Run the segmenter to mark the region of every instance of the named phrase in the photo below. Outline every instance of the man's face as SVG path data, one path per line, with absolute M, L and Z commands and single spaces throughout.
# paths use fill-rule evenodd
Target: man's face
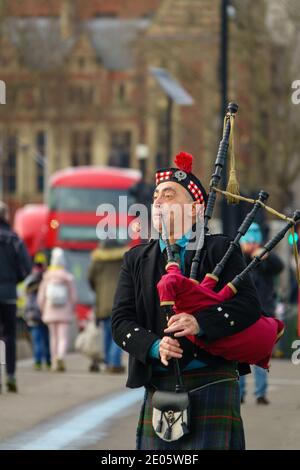
M 193 221 L 194 204 L 192 199 L 188 192 L 179 184 L 175 182 L 162 182 L 156 188 L 153 197 L 152 220 L 154 228 L 161 233 L 162 229 L 162 218 L 163 216 L 169 234 L 179 238 L 191 228 Z

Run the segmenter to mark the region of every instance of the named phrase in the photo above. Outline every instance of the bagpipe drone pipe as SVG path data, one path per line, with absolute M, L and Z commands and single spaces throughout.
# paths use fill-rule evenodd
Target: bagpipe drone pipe
M 222 258 L 217 264 L 212 273 L 207 273 L 200 284 L 196 279 L 203 246 L 197 247 L 192 264 L 190 278 L 185 277 L 173 257 L 169 241 L 165 234 L 168 262 L 165 269 L 167 273 L 163 275 L 157 286 L 162 312 L 168 318 L 174 314 L 184 312 L 189 314 L 198 313 L 205 309 L 230 299 L 237 295 L 239 287 L 245 278 L 284 237 L 288 230 L 293 229 L 300 218 L 300 211 L 295 211 L 292 218 L 281 215 L 286 221 L 285 226 L 269 241 L 263 246 L 259 255 L 254 257 L 251 263 L 229 283 L 216 293 L 215 289 L 226 263 L 230 262 L 231 255 L 239 246 L 239 240 L 247 231 L 254 219 L 258 211 L 262 208 L 268 209 L 274 214 L 279 214 L 264 204 L 268 197 L 267 193 L 260 191 L 258 199 L 253 201 L 254 205 L 239 228 L 237 235 Z M 220 356 L 226 359 L 258 365 L 264 368 L 268 368 L 270 359 L 274 345 L 282 335 L 284 331 L 284 324 L 280 320 L 261 315 L 252 325 L 240 332 L 215 341 L 209 342 L 199 336 L 186 336 L 189 340 L 213 355 Z M 216 199 L 217 186 L 219 182 L 226 157 L 230 136 L 232 141 L 233 120 L 238 106 L 230 103 L 225 119 L 224 130 L 215 165 L 215 170 L 210 183 L 210 192 L 205 211 L 204 224 L 205 233 L 208 233 L 208 223 L 211 218 Z M 232 199 L 245 199 L 233 192 L 227 191 Z M 167 227 L 164 221 L 163 226 Z

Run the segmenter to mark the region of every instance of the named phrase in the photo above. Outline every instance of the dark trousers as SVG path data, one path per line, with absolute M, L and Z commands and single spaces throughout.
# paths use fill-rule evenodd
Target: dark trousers
M 51 363 L 50 353 L 49 338 L 49 332 L 48 327 L 45 323 L 41 323 L 37 325 L 30 328 L 32 340 L 33 350 L 35 362 L 40 365 L 44 360 L 49 366 Z
M 8 376 L 14 376 L 16 367 L 16 304 L 6 304 L 0 303 L 0 338 L 4 340 L 6 348 L 6 368 Z

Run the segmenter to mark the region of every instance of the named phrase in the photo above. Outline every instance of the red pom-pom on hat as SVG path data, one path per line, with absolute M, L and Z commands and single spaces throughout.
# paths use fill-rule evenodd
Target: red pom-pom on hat
M 180 152 L 180 153 L 176 155 L 174 162 L 175 164 L 179 169 L 188 173 L 191 173 L 192 171 L 193 156 L 190 154 L 186 152 Z

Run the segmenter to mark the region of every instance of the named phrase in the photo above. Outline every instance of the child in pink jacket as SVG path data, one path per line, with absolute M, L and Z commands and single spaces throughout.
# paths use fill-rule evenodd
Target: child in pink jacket
M 49 326 L 51 355 L 54 370 L 61 371 L 65 370 L 64 360 L 67 350 L 70 333 L 70 326 L 74 318 L 74 309 L 76 301 L 76 289 L 73 275 L 66 270 L 66 262 L 64 252 L 61 248 L 54 248 L 52 251 L 50 265 L 45 273 L 39 288 L 37 300 L 42 313 L 43 322 Z

